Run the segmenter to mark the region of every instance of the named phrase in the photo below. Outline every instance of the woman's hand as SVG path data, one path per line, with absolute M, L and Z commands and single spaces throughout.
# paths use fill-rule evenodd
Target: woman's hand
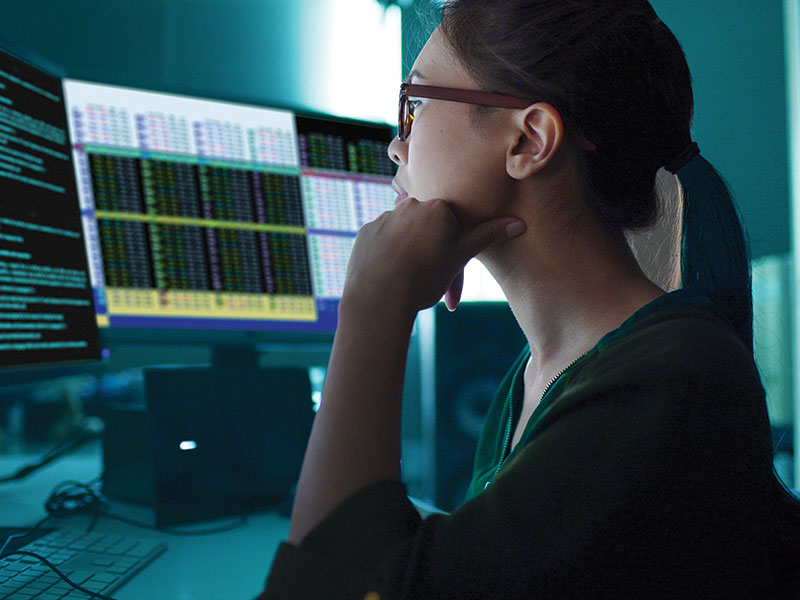
M 413 198 L 405 198 L 394 210 L 385 212 L 375 220 L 363 226 L 359 232 L 348 264 L 342 302 L 354 303 L 362 309 L 382 311 L 392 308 L 399 309 L 410 315 L 434 305 L 447 292 L 448 309 L 454 309 L 460 296 L 464 265 L 472 258 L 488 247 L 516 236 L 525 231 L 525 223 L 517 218 L 506 217 L 489 220 L 470 227 L 463 227 L 446 200 L 419 201 Z

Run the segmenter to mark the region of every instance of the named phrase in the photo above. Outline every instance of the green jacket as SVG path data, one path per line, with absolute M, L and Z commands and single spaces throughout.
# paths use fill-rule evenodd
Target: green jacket
M 526 347 L 505 378 L 489 411 L 475 457 L 474 474 L 465 503 L 450 515 L 435 515 L 422 520 L 410 504 L 401 482 L 387 481 L 371 484 L 344 501 L 297 547 L 284 543 L 277 553 L 263 598 L 363 598 L 368 591 L 377 591 L 382 599 L 499 598 L 507 599 L 620 598 L 767 598 L 772 585 L 768 550 L 773 533 L 771 495 L 771 445 L 764 393 L 751 353 L 704 297 L 680 290 L 661 297 L 638 311 L 559 377 L 542 398 L 514 451 L 508 456 L 508 442 L 522 404 L 522 371 L 530 353 Z

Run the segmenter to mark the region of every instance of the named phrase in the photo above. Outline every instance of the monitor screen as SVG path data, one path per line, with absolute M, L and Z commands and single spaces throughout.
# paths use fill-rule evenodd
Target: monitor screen
M 100 359 L 100 348 L 71 159 L 61 80 L 8 53 L 0 51 L 0 368 Z
M 394 206 L 395 195 L 390 186 L 395 167 L 385 152 L 393 134 L 390 126 L 302 115 L 289 111 L 69 80 L 64 81 L 74 163 L 100 327 L 181 330 L 234 330 L 264 332 L 334 332 L 347 261 L 359 226 Z

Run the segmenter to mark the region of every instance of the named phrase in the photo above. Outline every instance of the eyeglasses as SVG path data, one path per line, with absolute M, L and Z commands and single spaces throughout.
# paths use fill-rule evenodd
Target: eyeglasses
M 526 108 L 531 105 L 531 101 L 504 94 L 475 90 L 469 90 L 445 87 L 414 84 L 403 82 L 400 87 L 398 126 L 398 139 L 404 142 L 410 133 L 414 117 L 415 102 L 408 100 L 413 97 L 444 100 L 502 108 Z

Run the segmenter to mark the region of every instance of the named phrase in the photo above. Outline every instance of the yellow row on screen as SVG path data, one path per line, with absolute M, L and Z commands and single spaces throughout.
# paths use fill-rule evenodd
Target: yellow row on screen
M 99 219 L 111 219 L 167 225 L 176 225 L 219 228 L 224 229 L 247 230 L 259 232 L 297 234 L 302 235 L 306 233 L 305 227 L 284 225 L 229 221 L 160 215 L 152 215 L 137 213 L 129 213 L 98 210 L 94 215 Z
M 317 321 L 316 304 L 312 296 L 281 295 L 194 291 L 121 288 L 106 288 L 106 299 L 109 316 L 146 316 L 270 320 Z

